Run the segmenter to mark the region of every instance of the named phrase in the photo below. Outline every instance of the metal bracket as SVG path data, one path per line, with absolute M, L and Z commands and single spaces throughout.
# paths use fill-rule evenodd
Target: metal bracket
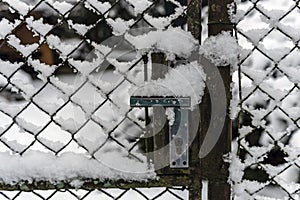
M 174 122 L 169 128 L 169 134 L 170 156 L 170 168 L 189 168 L 188 139 L 189 131 L 188 110 L 191 105 L 191 101 L 190 97 L 168 97 L 154 96 L 148 97 L 134 96 L 130 98 L 130 106 L 133 107 L 173 107 L 175 116 L 174 118 Z

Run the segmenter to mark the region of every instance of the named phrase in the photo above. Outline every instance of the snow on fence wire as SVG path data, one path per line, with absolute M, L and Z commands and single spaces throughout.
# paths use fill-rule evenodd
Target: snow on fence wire
M 300 157 L 299 144 L 300 128 L 300 92 L 299 88 L 300 74 L 300 55 L 299 51 L 300 29 L 300 12 L 299 1 L 295 0 L 282 1 L 278 0 L 250 0 L 241 2 L 236 1 L 235 5 L 237 10 L 232 19 L 235 24 L 235 31 L 239 44 L 247 50 L 244 56 L 241 56 L 237 71 L 234 75 L 235 81 L 233 107 L 237 105 L 240 110 L 238 117 L 238 136 L 234 142 L 230 168 L 231 174 L 230 179 L 235 199 L 299 199 L 300 191 L 299 177 Z
M 99 189 L 76 190 L 68 189 L 67 185 L 77 188 L 88 188 L 89 184 L 101 184 L 94 180 L 131 181 L 146 181 L 156 178 L 152 165 L 148 163 L 141 150 L 143 142 L 142 135 L 145 130 L 144 119 L 144 110 L 129 108 L 129 91 L 133 89 L 144 79 L 145 56 L 126 39 L 126 33 L 135 36 L 155 28 L 182 27 L 186 26 L 186 13 L 187 7 L 183 1 L 167 0 L 158 1 L 144 0 L 140 1 L 126 0 L 114 0 L 108 1 L 84 0 L 55 1 L 50 0 L 0 0 L 0 7 L 0 123 L 0 180 L 3 188 L 30 190 L 36 187 L 53 190 L 44 191 L 36 190 L 29 192 L 13 191 L 14 192 L 0 191 L 0 199 L 124 199 L 183 199 L 187 192 L 186 188 L 158 188 L 150 190 L 151 197 L 147 197 L 144 189 L 137 188 L 120 190 Z M 42 181 L 49 181 L 42 185 Z

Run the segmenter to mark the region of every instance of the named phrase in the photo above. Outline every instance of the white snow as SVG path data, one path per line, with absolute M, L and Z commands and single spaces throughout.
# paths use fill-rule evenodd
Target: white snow
M 111 8 L 111 4 L 108 2 L 103 2 L 95 0 L 89 0 L 85 1 L 85 6 L 89 9 L 94 10 L 95 10 L 96 7 L 96 10 L 100 11 L 102 15 L 104 13 Z M 87 1 L 89 4 L 86 3 Z
M 51 140 L 46 138 L 39 135 L 37 138 L 37 142 L 38 140 L 42 145 L 47 147 L 48 148 L 49 148 L 54 151 L 59 151 L 65 144 L 60 140 L 54 141 L 52 138 Z
M 62 129 L 72 133 L 76 131 L 79 128 L 76 125 L 76 123 L 74 119 L 72 118 L 65 119 L 61 117 L 54 120 L 59 123 L 61 125 Z
M 28 4 L 21 0 L 2 0 L 7 3 L 17 11 L 24 16 L 24 14 L 25 16 L 28 12 L 32 7 L 32 5 L 28 5 Z
M 279 63 L 279 62 L 283 57 L 289 53 L 291 49 L 286 47 L 278 48 L 267 49 L 263 44 L 259 44 L 258 47 L 261 50 L 267 54 L 276 64 Z
M 230 118 L 233 120 L 234 118 L 235 120 L 238 115 L 240 111 L 240 104 L 239 106 L 240 100 L 236 97 L 232 97 L 234 98 L 230 100 L 230 106 L 229 110 L 230 114 Z
M 131 180 L 144 181 L 155 178 L 156 176 L 152 169 L 148 169 L 146 164 L 140 163 L 125 157 L 122 157 L 115 153 L 106 153 L 102 160 L 97 160 L 91 159 L 82 154 L 71 153 L 63 153 L 58 157 L 50 153 L 46 153 L 38 151 L 29 151 L 21 156 L 17 155 L 13 155 L 7 152 L 0 152 L 0 159 L 5 165 L 0 165 L 0 182 L 13 185 L 27 180 L 30 184 L 34 181 L 49 181 L 53 183 L 57 183 L 61 181 L 66 182 L 77 180 L 82 180 L 83 178 L 87 178 L 105 180 L 105 179 L 116 180 L 122 179 L 127 180 Z M 113 165 L 117 168 L 111 168 L 106 163 L 115 163 L 117 159 L 123 165 L 121 166 Z
M 128 2 L 134 7 L 134 11 L 135 15 L 137 15 L 141 13 L 147 9 L 147 8 L 153 3 L 147 0 L 125 0 Z
M 16 152 L 21 152 L 28 147 L 26 146 L 28 145 L 18 143 L 17 140 L 9 140 L 4 137 L 2 137 L 3 142 L 4 142 L 8 145 Z
M 4 102 L 0 102 L 0 110 L 3 111 L 9 115 L 9 116 L 14 117 L 21 111 L 24 106 L 23 104 L 23 106 L 18 104 L 8 103 Z
M 34 100 L 36 103 L 38 105 L 43 109 L 50 115 L 53 115 L 57 110 L 60 106 L 60 104 L 55 101 L 50 101 L 54 99 L 52 97 L 51 100 L 48 100 L 44 98 L 34 98 Z
M 151 31 L 143 35 L 133 36 L 127 33 L 125 36 L 126 40 L 127 40 L 139 50 L 142 52 L 148 50 L 166 53 L 169 59 L 171 60 L 175 58 L 175 55 L 187 58 L 190 56 L 192 51 L 196 48 L 197 42 L 191 34 L 190 32 L 185 31 L 180 28 L 169 28 L 166 30 L 161 30 Z M 177 39 L 180 38 L 180 40 Z
M 68 1 L 60 1 L 62 2 L 58 1 L 52 0 L 47 0 L 47 2 L 48 2 L 63 15 L 70 10 L 73 6 L 72 4 L 67 2 Z
M 25 79 L 24 81 L 24 79 L 19 77 L 15 75 L 11 78 L 11 83 L 18 88 L 16 88 L 17 92 L 19 89 L 23 92 L 25 96 L 23 97 L 28 98 L 29 98 L 36 92 L 37 88 L 36 88 L 29 82 Z
M 70 96 L 73 92 L 75 89 L 74 85 L 69 84 L 61 81 L 58 77 L 53 76 L 51 77 L 50 78 L 50 82 L 61 90 L 66 94 Z
M 97 58 L 93 59 L 90 63 L 90 61 L 83 61 L 72 59 L 72 58 L 68 60 L 70 64 L 76 68 L 83 76 L 87 76 L 93 71 L 100 66 L 100 65 L 104 60 L 102 55 L 98 52 L 99 53 L 95 52 L 97 53 Z
M 29 131 L 34 134 L 35 134 L 43 128 L 44 127 L 38 126 L 37 125 L 30 122 L 27 122 L 26 119 L 20 118 L 22 117 L 17 117 L 16 119 L 16 123 L 23 129 L 25 129 Z
M 186 9 L 186 6 L 179 6 L 181 7 L 176 7 L 174 13 L 166 17 L 153 17 L 150 15 L 146 13 L 145 13 L 144 17 L 152 26 L 157 28 L 158 29 L 163 29 L 169 25 L 172 21 L 176 19 L 184 13 Z
M 233 142 L 232 161 L 230 168 L 230 179 L 235 199 L 291 199 L 289 198 L 299 199 L 299 194 L 292 194 L 299 189 L 298 179 L 299 169 L 295 164 L 299 159 L 298 141 L 297 143 L 299 129 L 292 120 L 299 119 L 299 103 L 298 105 L 299 98 L 298 89 L 291 91 L 295 84 L 299 82 L 299 51 L 293 50 L 295 43 L 299 38 L 298 23 L 299 25 L 299 11 L 296 9 L 289 13 L 287 11 L 294 7 L 296 3 L 292 1 L 268 0 L 257 2 L 256 6 L 263 14 L 254 10 L 245 17 L 244 16 L 254 5 L 254 1 L 241 2 L 237 0 L 237 14 L 232 16 L 233 22 L 238 22 L 237 28 L 240 33 L 237 34 L 238 42 L 243 48 L 253 49 L 253 51 L 247 59 L 241 63 L 240 69 L 242 73 L 241 78 L 241 85 L 238 85 L 237 77 L 235 77 L 236 84 L 233 86 L 234 104 L 230 105 L 233 107 L 241 101 L 237 97 L 240 87 L 241 97 L 245 98 L 250 94 L 252 95 L 242 103 L 242 108 L 252 114 L 252 119 L 251 126 L 242 126 L 239 130 L 239 136 L 237 140 Z M 256 164 L 260 163 L 259 167 L 265 171 L 270 177 L 275 176 L 274 179 L 280 186 L 269 187 L 269 182 L 260 183 L 243 179 L 243 170 L 248 166 Z M 273 140 L 277 141 L 277 145 L 287 154 L 286 163 L 274 166 L 269 164 L 262 163 L 266 153 L 270 151 L 275 145 Z M 254 127 L 260 127 L 265 130 L 261 135 L 259 142 L 259 147 L 251 147 L 244 137 L 252 131 Z M 251 156 L 247 154 L 246 159 L 242 161 L 237 155 L 237 145 L 247 150 Z M 292 135 L 290 140 L 287 144 L 283 144 L 282 137 Z M 257 104 L 265 106 L 263 108 L 254 108 Z M 244 191 L 257 192 L 251 195 Z M 273 69 L 275 67 L 279 67 L 278 72 Z M 292 196 L 287 196 L 286 190 Z M 247 39 L 242 36 L 242 34 L 246 35 Z M 286 123 L 279 121 L 284 119 Z M 277 74 L 273 78 L 272 74 Z M 254 47 L 258 47 L 257 51 Z M 267 96 L 264 92 L 268 92 Z M 283 112 L 278 107 L 282 108 Z
M 29 62 L 34 69 L 36 71 L 40 73 L 45 77 L 47 77 L 51 76 L 54 72 L 56 70 L 57 66 L 53 65 L 51 65 L 51 66 L 40 62 L 39 60 L 33 60 L 32 58 L 28 58 L 28 64 Z
M 244 34 L 249 37 L 249 40 L 250 38 L 252 44 L 256 46 L 257 45 L 258 45 L 260 40 L 265 36 L 266 36 L 269 30 L 270 29 L 250 29 L 252 30 L 245 31 Z
M 92 25 L 88 26 L 84 24 L 73 23 L 73 21 L 71 20 L 67 20 L 68 24 L 75 30 L 80 34 L 83 35 L 85 35 L 86 32 L 92 28 Z
M 8 19 L 2 18 L 0 22 L 0 28 L 1 26 L 0 33 L 0 38 L 2 39 L 12 31 L 15 27 L 21 23 L 21 21 L 19 20 L 15 20 L 15 23 L 12 23 L 7 20 Z
M 222 32 L 222 33 L 216 36 L 211 36 L 204 41 L 199 50 L 200 54 L 204 55 L 207 58 L 214 64 L 217 66 L 225 66 L 227 65 L 236 66 L 236 65 L 238 61 L 238 56 L 242 54 L 243 50 L 238 44 L 235 38 L 231 36 L 229 32 Z
M 24 57 L 26 57 L 30 54 L 35 50 L 37 49 L 38 45 L 37 43 L 30 44 L 24 45 L 21 44 L 21 40 L 14 35 L 10 35 L 6 38 L 8 38 L 8 43 L 14 47 L 16 48 L 16 50 L 23 54 Z
M 68 109 L 68 117 L 63 116 L 67 111 L 60 111 L 54 119 L 62 126 L 60 131 L 47 127 L 47 132 L 38 136 L 38 141 L 55 150 L 59 150 L 83 122 L 89 118 L 91 122 L 76 135 L 77 142 L 88 150 L 87 154 L 63 153 L 58 156 L 48 152 L 28 151 L 21 157 L 10 152 L 0 152 L 0 161 L 7 164 L 0 166 L 0 181 L 13 185 L 21 181 L 48 180 L 52 182 L 67 181 L 75 187 L 81 187 L 83 178 L 142 180 L 156 178 L 153 169 L 148 170 L 145 157 L 140 156 L 146 163 L 141 163 L 129 158 L 126 150 L 119 147 L 114 143 L 110 143 L 95 154 L 98 160 L 90 159 L 88 152 L 93 152 L 108 139 L 106 133 L 116 127 L 128 109 L 128 93 L 146 96 L 154 95 L 165 96 L 191 96 L 193 106 L 201 102 L 204 88 L 205 75 L 197 62 L 181 65 L 169 70 L 164 79 L 143 83 L 143 65 L 136 65 L 137 70 L 127 71 L 133 62 L 120 62 L 112 56 L 106 60 L 116 67 L 115 73 L 117 78 L 109 76 L 108 80 L 102 80 L 103 76 L 96 73 L 105 56 L 112 48 L 90 42 L 96 49 L 97 59 L 89 61 L 68 60 L 79 72 L 78 79 L 66 82 L 52 74 L 57 66 L 50 66 L 29 58 L 28 63 L 41 74 L 37 77 L 46 82 L 46 77 L 65 94 L 55 93 L 38 95 L 33 100 L 51 115 L 55 113 L 60 106 L 67 101 L 77 87 L 75 85 L 84 80 L 90 81 L 99 87 L 101 91 L 93 91 L 93 98 L 86 92 L 77 93 L 70 99 L 82 106 L 72 113 Z M 271 19 L 264 16 L 259 12 L 252 11 L 248 18 L 242 16 L 252 8 L 255 1 L 237 2 L 238 6 L 237 14 L 231 17 L 234 22 L 242 21 L 237 25 L 238 31 L 246 35 L 247 39 L 238 34 L 238 43 L 228 32 L 209 38 L 200 47 L 190 33 L 178 28 L 163 29 L 174 19 L 185 12 L 186 7 L 182 6 L 176 0 L 168 0 L 177 6 L 174 13 L 166 17 L 156 18 L 147 13 L 143 17 L 157 29 L 138 36 L 126 33 L 133 22 L 118 18 L 106 20 L 113 30 L 113 35 L 123 35 L 138 50 L 136 58 L 146 53 L 151 56 L 151 52 L 165 52 L 169 60 L 175 60 L 175 56 L 189 58 L 193 50 L 199 49 L 199 53 L 209 59 L 217 66 L 230 65 L 235 69 L 239 58 L 244 58 L 247 53 L 251 54 L 241 66 L 242 76 L 242 99 L 252 92 L 255 93 L 242 104 L 242 108 L 253 114 L 252 125 L 266 129 L 275 140 L 279 140 L 283 135 L 291 134 L 297 128 L 293 121 L 289 119 L 278 109 L 268 116 L 269 124 L 262 118 L 277 106 L 281 108 L 294 120 L 299 119 L 299 93 L 296 88 L 286 99 L 282 100 L 300 79 L 299 49 L 297 48 L 289 55 L 285 57 L 299 40 L 299 11 L 293 11 L 281 20 L 279 20 L 297 1 L 270 0 L 258 1 L 257 8 Z M 254 192 L 264 187 L 267 183 L 243 180 L 244 170 L 247 166 L 262 161 L 264 154 L 273 147 L 272 141 L 265 132 L 260 140 L 261 147 L 251 147 L 243 138 L 254 129 L 250 126 L 242 126 L 239 130 L 241 143 L 253 156 L 247 156 L 243 162 L 237 156 L 236 145 L 231 156 L 230 179 L 236 199 L 267 199 L 269 187 L 251 197 L 244 191 Z M 31 79 L 25 76 L 19 70 L 10 80 L 12 84 L 6 88 L 18 93 L 20 89 L 27 102 L 38 89 Z M 293 166 L 274 179 L 286 190 L 292 193 L 300 188 L 296 181 L 300 170 Z M 52 34 L 45 39 L 50 46 L 62 52 L 61 57 L 65 58 L 82 41 L 78 40 L 63 40 Z M 11 130 L 18 134 L 27 134 L 26 130 L 35 134 L 43 127 L 32 109 L 27 109 L 31 116 L 36 118 L 36 124 L 27 118 L 19 116 L 15 119 L 20 130 Z M 289 147 L 298 147 L 297 136 L 298 132 L 285 147 L 280 141 L 281 148 L 289 154 L 285 159 L 291 163 L 299 163 L 299 149 Z M 0 102 L 0 109 L 9 116 L 3 117 L 0 111 L 1 118 L 14 118 L 26 104 L 12 102 Z M 25 21 L 32 30 L 44 37 L 53 26 L 28 16 Z M 9 43 L 26 57 L 37 48 L 38 44 L 22 45 L 20 40 L 12 34 L 7 37 Z M 111 6 L 109 2 L 102 2 L 95 0 L 85 0 L 84 5 L 93 12 L 107 13 Z M 109 95 L 113 102 L 108 103 L 91 116 L 96 106 L 104 101 L 102 95 L 110 93 L 115 86 L 123 81 L 124 77 L 138 86 L 130 88 L 127 80 L 123 83 L 120 90 Z M 153 2 L 144 0 L 126 0 L 135 15 L 142 14 Z M 0 60 L 0 72 L 4 79 L 12 75 L 23 63 L 11 63 Z M 24 17 L 32 6 L 25 1 L 15 0 L 3 0 Z M 61 1 L 45 0 L 62 14 L 66 14 L 76 1 Z M 3 18 L 0 22 L 0 37 L 5 38 L 21 21 L 10 22 Z M 21 139 L 16 140 L 6 133 L 1 139 L 17 151 L 25 149 L 27 145 L 18 143 Z M 74 23 L 68 19 L 68 25 L 83 36 L 92 26 Z M 231 102 L 231 118 L 235 118 L 239 111 L 239 100 L 236 95 Z M 269 175 L 275 175 L 288 165 L 277 166 L 263 165 Z M 274 65 L 280 69 L 276 78 L 267 77 Z M 167 108 L 166 113 L 171 125 L 174 119 L 174 112 Z M 264 102 L 271 101 L 266 108 L 256 109 L 253 105 Z M 287 118 L 287 129 L 277 120 Z M 59 138 L 46 137 L 48 133 L 59 133 Z M 122 135 L 120 139 L 128 149 L 129 143 Z M 246 52 L 238 44 L 247 50 L 257 46 L 256 50 Z M 239 85 L 235 84 L 231 87 L 234 93 Z M 7 127 L 7 123 L 0 126 L 1 132 Z M 102 123 L 104 129 L 97 125 L 94 121 Z M 261 91 L 269 92 L 269 97 Z M 80 111 L 82 120 L 77 116 Z M 117 132 L 111 135 L 117 137 Z M 266 55 L 261 55 L 262 50 Z M 148 69 L 152 64 L 148 63 Z M 284 199 L 284 195 L 278 198 Z M 268 33 L 273 28 L 272 32 Z
M 57 49 L 62 53 L 60 54 L 64 59 L 70 53 L 71 53 L 72 50 L 79 45 L 80 41 L 81 40 L 73 40 L 63 41 L 57 36 L 53 35 L 49 35 L 46 39 L 46 40 L 50 47 Z
M 43 19 L 40 19 L 36 20 L 31 16 L 32 17 L 26 18 L 26 23 L 31 27 L 37 32 L 43 36 L 45 36 L 53 27 L 53 26 L 43 22 Z
M 206 75 L 204 73 L 202 67 L 196 62 L 189 63 L 191 64 L 180 65 L 173 69 L 169 70 L 163 79 L 153 80 L 144 83 L 144 84 L 132 89 L 133 96 L 166 96 L 187 97 L 191 97 L 191 106 L 193 107 L 201 102 L 202 96 L 204 92 Z
M 7 77 L 11 76 L 15 71 L 20 68 L 20 65 L 21 67 L 23 63 L 12 63 L 8 61 L 4 61 L 0 59 L 0 72 L 6 76 Z
M 113 30 L 113 34 L 117 36 L 124 34 L 125 32 L 129 30 L 129 28 L 134 22 L 134 20 L 132 19 L 128 21 L 126 21 L 120 18 L 114 19 L 114 20 L 110 18 L 109 18 L 105 21 L 107 21 L 110 26 L 111 26 Z
M 85 133 L 81 134 L 80 133 L 76 135 L 76 139 L 80 145 L 82 145 L 87 148 L 88 152 L 92 153 L 98 150 L 100 146 L 107 142 L 108 138 L 106 134 L 104 133 L 100 133 L 100 130 L 99 133 L 97 135 L 93 134 L 90 132 Z
M 169 126 L 172 126 L 174 124 L 175 120 L 175 113 L 173 108 L 168 107 L 167 109 L 166 107 L 166 114 L 169 124 Z

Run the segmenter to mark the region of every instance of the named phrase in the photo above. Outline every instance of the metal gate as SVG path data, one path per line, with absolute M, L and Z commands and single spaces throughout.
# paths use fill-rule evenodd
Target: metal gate
M 133 37 L 155 30 L 164 30 L 171 27 L 179 27 L 183 30 L 189 30 L 197 40 L 201 40 L 201 1 L 161 0 L 113 0 L 109 1 L 81 0 L 75 1 L 31 0 L 25 1 L 0 0 L 1 11 L 0 32 L 1 39 L 0 54 L 1 103 L 0 107 L 1 123 L 0 146 L 4 165 L 0 169 L 2 175 L 1 199 L 93 199 L 97 198 L 118 199 L 169 199 L 201 199 L 201 180 L 208 180 L 208 199 L 229 199 L 231 190 L 233 199 L 260 199 L 264 198 L 299 199 L 299 154 L 296 140 L 299 130 L 299 63 L 299 31 L 297 27 L 299 19 L 299 0 L 280 1 L 256 0 L 240 1 L 210 0 L 208 7 L 208 35 L 215 35 L 223 31 L 233 31 L 239 43 L 246 49 L 240 56 L 238 66 L 233 76 L 237 85 L 233 90 L 231 114 L 238 113 L 238 122 L 234 123 L 234 142 L 229 164 L 224 162 L 224 155 L 230 151 L 231 141 L 231 122 L 229 116 L 211 116 L 213 97 L 217 90 L 205 90 L 200 109 L 188 114 L 191 128 L 196 127 L 196 135 L 189 149 L 189 168 L 172 168 L 168 166 L 156 166 L 169 160 L 168 148 L 164 154 L 153 154 L 149 157 L 144 155 L 149 152 L 156 152 L 169 142 L 169 132 L 162 107 L 142 108 L 130 107 L 129 98 L 134 95 L 130 92 L 142 81 L 160 78 L 177 63 L 164 52 L 157 52 L 150 49 L 142 53 L 128 39 L 128 32 Z M 225 120 L 219 140 L 209 154 L 200 161 L 198 152 L 207 135 L 211 122 L 217 122 Z M 221 66 L 217 72 L 222 78 L 226 93 L 226 109 L 230 102 L 231 66 Z M 51 165 L 59 166 L 62 162 L 67 168 L 51 171 Z M 162 65 L 161 69 L 150 70 L 153 63 Z M 15 166 L 13 173 L 3 173 L 9 171 L 5 166 Z M 74 152 L 83 156 L 76 157 L 77 162 L 71 162 L 75 157 Z M 228 11 L 233 11 L 230 21 Z M 86 162 L 89 170 L 81 165 Z M 213 79 L 215 75 L 210 75 L 207 80 Z M 26 179 L 29 171 L 32 177 Z M 160 179 L 153 179 L 156 174 Z
M 1 97 L 0 110 L 1 122 L 0 126 L 1 170 L 1 199 L 129 199 L 187 199 L 201 199 L 201 185 L 198 153 L 200 141 L 196 139 L 191 147 L 189 169 L 171 169 L 167 167 L 155 171 L 160 179 L 152 179 L 156 176 L 153 167 L 162 157 L 153 156 L 154 162 L 143 154 L 162 147 L 169 137 L 164 123 L 154 138 L 145 136 L 151 111 L 156 121 L 156 115 L 161 112 L 159 108 L 141 109 L 130 107 L 129 102 L 130 96 L 128 91 L 138 85 L 148 73 L 146 69 L 150 62 L 171 66 L 173 62 L 166 62 L 166 56 L 160 53 L 139 54 L 131 43 L 125 38 L 126 32 L 136 36 L 155 29 L 163 30 L 172 26 L 190 30 L 196 38 L 200 39 L 201 32 L 200 1 L 187 1 L 166 0 L 150 1 L 115 0 L 107 1 L 85 0 L 56 1 L 48 0 L 34 0 L 22 1 L 0 0 L 1 13 L 0 30 L 1 43 L 0 48 L 0 61 Z M 153 70 L 153 77 L 161 77 L 163 72 Z M 136 77 L 142 77 L 141 81 Z
M 233 96 L 239 109 L 237 130 L 238 134 L 233 143 L 233 154 L 231 160 L 230 175 L 234 199 L 299 199 L 299 154 L 298 150 L 299 120 L 299 35 L 299 1 L 274 1 L 253 0 L 236 3 L 236 13 L 233 17 L 235 25 L 235 33 L 238 41 L 245 49 L 244 55 L 240 57 L 238 71 L 235 75 L 236 85 Z

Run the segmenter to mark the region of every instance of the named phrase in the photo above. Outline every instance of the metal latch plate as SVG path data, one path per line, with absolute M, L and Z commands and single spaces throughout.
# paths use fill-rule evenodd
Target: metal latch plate
M 188 136 L 189 134 L 188 109 L 191 105 L 191 101 L 190 97 L 169 97 L 153 96 L 149 97 L 135 96 L 130 97 L 130 106 L 133 107 L 169 107 L 174 109 L 174 122 L 169 128 L 169 134 L 170 156 L 170 168 L 189 168 L 188 153 Z

